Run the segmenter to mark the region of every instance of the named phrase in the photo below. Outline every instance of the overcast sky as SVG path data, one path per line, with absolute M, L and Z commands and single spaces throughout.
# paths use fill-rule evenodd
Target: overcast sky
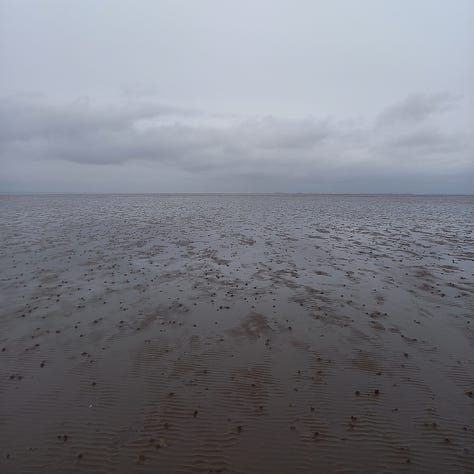
M 474 0 L 324 0 L 199 0 L 76 0 L 0 0 L 0 192 L 24 191 L 59 192 L 195 192 L 474 193 Z

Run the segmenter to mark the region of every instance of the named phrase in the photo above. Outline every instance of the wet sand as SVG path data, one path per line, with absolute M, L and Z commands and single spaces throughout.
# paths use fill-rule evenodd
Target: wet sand
M 306 473 L 357 472 L 474 472 L 474 197 L 342 196 L 41 195 L 5 196 L 0 196 L 0 473 L 35 472 L 164 472 Z

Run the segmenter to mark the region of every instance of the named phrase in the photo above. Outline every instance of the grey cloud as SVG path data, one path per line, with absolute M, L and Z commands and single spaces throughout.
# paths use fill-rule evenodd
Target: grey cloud
M 246 140 L 259 148 L 270 149 L 293 149 L 313 147 L 333 135 L 335 131 L 327 119 L 319 120 L 314 119 L 292 120 L 284 120 L 273 117 L 265 117 L 259 120 L 253 120 L 245 122 L 239 130 Z
M 191 110 L 150 102 L 130 101 L 99 106 L 94 104 L 89 99 L 80 99 L 64 104 L 54 104 L 41 97 L 37 98 L 33 97 L 24 96 L 0 99 L 0 140 L 4 141 L 17 140 L 25 140 L 48 137 L 61 139 L 66 136 L 77 136 L 97 132 L 98 130 L 121 131 L 128 129 L 137 121 L 141 119 L 149 119 L 165 115 L 188 115 L 198 113 Z
M 406 98 L 403 102 L 389 106 L 379 114 L 377 121 L 377 125 L 382 126 L 397 124 L 408 121 L 412 123 L 424 121 L 434 114 L 448 110 L 454 106 L 456 101 L 455 97 L 445 92 L 441 92 L 434 94 L 413 94 Z
M 0 101 L 0 163 L 20 160 L 40 162 L 53 160 L 80 164 L 84 166 L 128 166 L 132 163 L 146 163 L 150 166 L 171 168 L 195 175 L 204 174 L 231 177 L 265 176 L 291 180 L 308 180 L 312 178 L 338 180 L 373 174 L 388 176 L 394 172 L 401 159 L 405 162 L 403 173 L 410 173 L 410 167 L 419 172 L 414 163 L 424 162 L 426 173 L 431 174 L 443 171 L 448 163 L 462 172 L 473 148 L 462 134 L 443 133 L 430 120 L 450 104 L 446 94 L 438 94 L 430 99 L 407 99 L 399 105 L 385 110 L 373 124 L 357 120 L 337 120 L 326 118 L 285 119 L 271 116 L 239 119 L 232 115 L 222 114 L 220 124 L 206 125 L 206 115 L 196 111 L 147 102 L 137 98 L 99 106 L 89 101 L 78 101 L 62 104 L 35 98 L 7 98 Z M 403 126 L 380 128 L 380 116 L 400 125 L 405 116 L 405 122 L 422 121 L 423 127 L 407 128 Z M 137 126 L 144 120 L 148 121 L 146 127 Z
M 434 153 L 447 153 L 463 149 L 466 143 L 464 137 L 456 134 L 447 134 L 435 129 L 430 129 L 428 130 L 421 130 L 399 135 L 387 141 L 385 145 L 389 148 L 402 149 L 411 149 L 428 151 Z
M 239 154 L 241 158 L 249 157 L 259 150 L 264 154 L 272 151 L 278 155 L 278 150 L 310 149 L 336 133 L 327 120 L 284 120 L 271 117 L 245 120 L 232 126 L 214 127 L 203 125 L 188 125 L 184 119 L 194 113 L 189 110 L 160 105 L 137 103 L 131 100 L 125 105 L 95 106 L 88 102 L 78 101 L 62 105 L 23 99 L 4 99 L 0 102 L 1 142 L 4 153 L 9 150 L 20 155 L 29 155 L 38 158 L 42 156 L 87 163 L 119 163 L 136 159 L 163 161 L 188 162 L 189 166 L 200 167 L 200 163 L 192 163 L 192 158 L 218 163 L 211 157 L 222 153 L 222 159 Z M 178 119 L 173 123 L 153 123 L 143 130 L 136 126 L 142 119 L 152 119 L 178 114 Z

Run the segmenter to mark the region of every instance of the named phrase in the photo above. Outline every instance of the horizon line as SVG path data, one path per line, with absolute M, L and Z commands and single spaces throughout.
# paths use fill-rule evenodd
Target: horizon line
M 149 195 L 172 196 L 181 195 L 210 196 L 214 195 L 241 196 L 293 196 L 297 195 L 312 196 L 467 196 L 465 197 L 474 196 L 474 193 L 415 193 L 411 192 L 399 193 L 394 192 L 392 193 L 369 193 L 336 193 L 314 192 L 222 192 L 142 192 L 84 191 L 85 192 L 77 191 L 0 191 L 0 195 L 121 195 L 125 196 L 130 195 Z

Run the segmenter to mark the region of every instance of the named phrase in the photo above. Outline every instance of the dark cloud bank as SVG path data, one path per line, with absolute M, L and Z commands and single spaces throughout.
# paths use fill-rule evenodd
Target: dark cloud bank
M 65 103 L 34 96 L 11 96 L 0 101 L 0 191 L 56 191 L 169 192 L 387 192 L 474 193 L 474 164 L 472 140 L 468 134 L 446 126 L 445 115 L 457 108 L 458 99 L 446 93 L 430 95 L 413 95 L 384 109 L 372 121 L 329 117 L 281 118 L 273 116 L 249 117 L 219 115 L 160 104 L 150 98 L 126 96 L 109 103 L 98 103 L 85 99 Z

